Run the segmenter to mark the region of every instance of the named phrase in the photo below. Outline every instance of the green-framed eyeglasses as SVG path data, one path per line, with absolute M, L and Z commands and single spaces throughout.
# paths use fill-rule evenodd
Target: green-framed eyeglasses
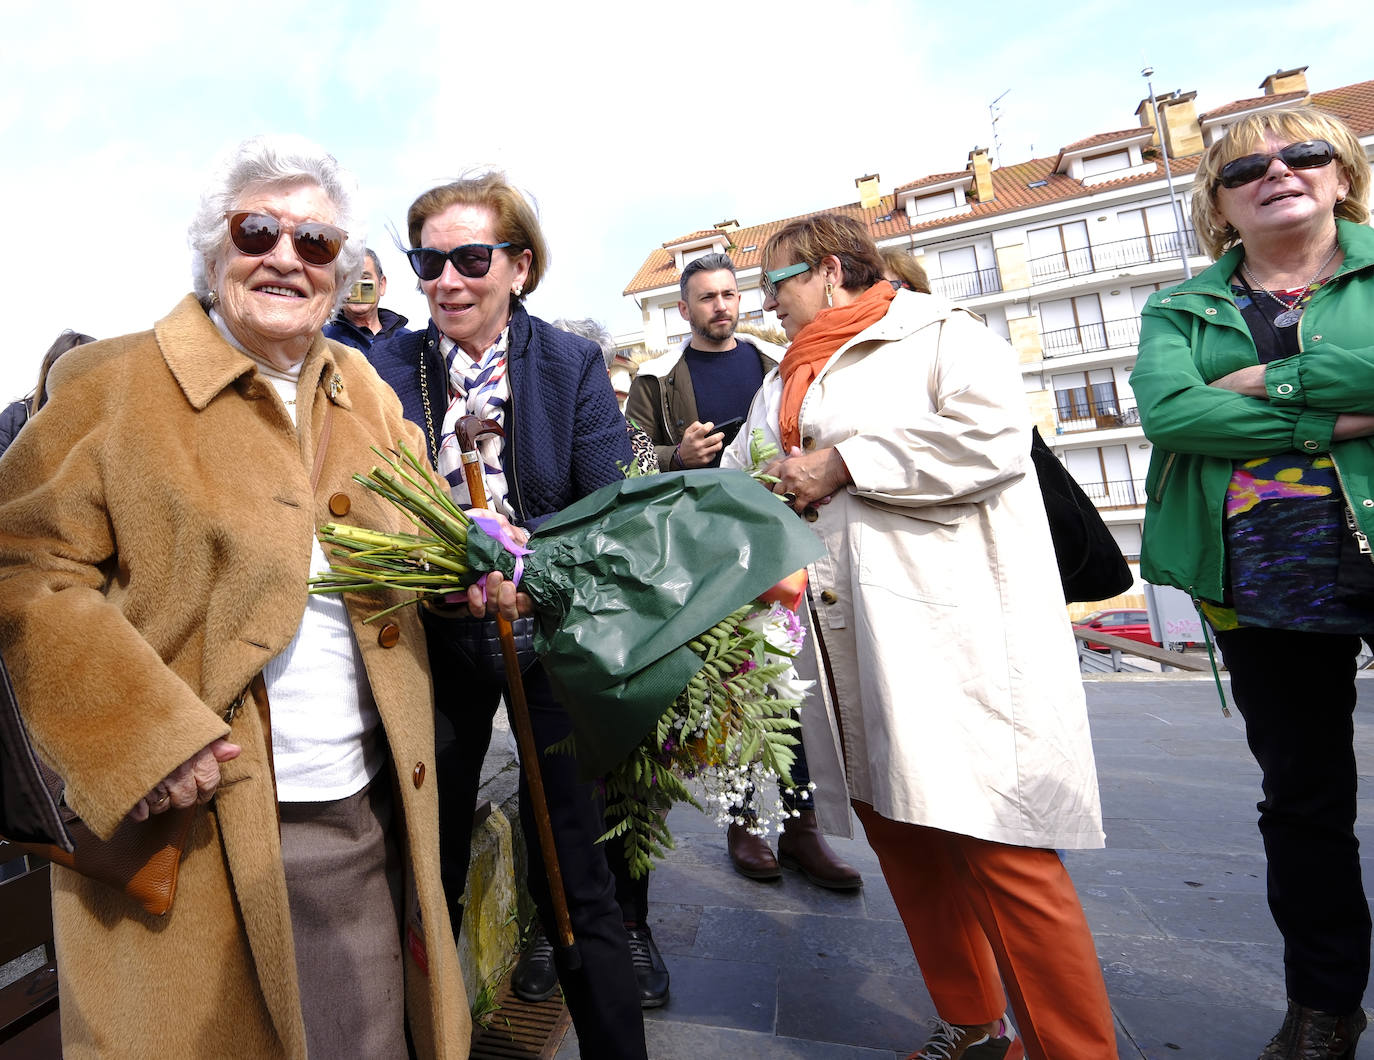
M 808 263 L 802 262 L 762 272 L 761 286 L 766 297 L 770 299 L 777 299 L 778 286 L 782 281 L 810 270 L 812 266 Z

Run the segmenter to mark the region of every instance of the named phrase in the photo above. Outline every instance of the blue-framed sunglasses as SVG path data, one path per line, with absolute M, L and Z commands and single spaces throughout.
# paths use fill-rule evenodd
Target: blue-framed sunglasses
M 782 281 L 810 270 L 812 265 L 802 262 L 762 272 L 761 287 L 766 297 L 770 299 L 777 299 L 778 286 Z
M 494 250 L 511 247 L 510 241 L 495 244 L 475 243 L 458 246 L 446 252 L 434 248 L 422 247 L 410 249 L 405 252 L 413 270 L 422 282 L 436 280 L 443 272 L 445 262 L 451 262 L 460 275 L 469 278 L 481 278 L 489 272 Z

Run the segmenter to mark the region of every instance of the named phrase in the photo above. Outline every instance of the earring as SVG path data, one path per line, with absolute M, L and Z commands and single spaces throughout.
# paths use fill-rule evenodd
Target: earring
M 827 307 L 833 307 L 833 284 L 826 282 L 824 290 Z
M 219 299 L 216 291 L 212 289 L 208 292 L 207 299 L 208 305 L 212 308 L 218 304 Z
M 1346 195 L 1339 195 L 1335 201 L 1335 204 L 1338 206 L 1342 204 L 1346 201 Z
M 518 282 L 513 286 L 512 291 L 513 295 L 517 298 L 521 298 L 523 291 L 523 282 Z

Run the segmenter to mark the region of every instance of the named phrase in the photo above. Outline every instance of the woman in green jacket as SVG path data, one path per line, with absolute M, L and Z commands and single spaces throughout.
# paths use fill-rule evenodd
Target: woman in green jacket
M 1361 637 L 1374 635 L 1374 568 L 1366 537 L 1374 532 L 1374 233 L 1367 227 L 1370 172 L 1361 144 L 1343 123 L 1309 106 L 1244 118 L 1201 156 L 1192 207 L 1197 236 L 1217 263 L 1194 279 L 1153 295 L 1143 311 L 1139 358 L 1131 381 L 1154 452 L 1149 472 L 1141 573 L 1152 583 L 1176 585 L 1193 595 L 1216 636 L 1264 783 L 1259 822 L 1268 861 L 1268 901 L 1284 942 L 1288 1017 L 1261 1057 L 1351 1058 L 1367 1019 L 1361 1006 L 1370 966 L 1370 923 L 1355 834 L 1356 765 L 1353 749 L 1354 672 Z

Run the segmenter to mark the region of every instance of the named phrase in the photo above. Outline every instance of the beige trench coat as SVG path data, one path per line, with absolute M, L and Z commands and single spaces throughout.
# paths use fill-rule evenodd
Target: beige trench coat
M 1097 782 L 1082 686 L 1044 509 L 1030 461 L 1030 419 L 1013 350 L 971 315 L 934 296 L 899 292 L 885 317 L 842 346 L 824 367 L 804 398 L 800 419 L 804 449 L 838 447 L 855 483 L 817 510 L 812 525 L 826 546 L 826 556 L 810 567 L 811 588 L 838 695 L 836 713 L 849 794 L 893 819 L 1014 845 L 1079 849 L 1104 845 Z M 776 442 L 781 379 L 770 373 L 724 465 L 744 466 L 750 430 L 757 425 Z M 806 727 L 808 760 L 817 760 L 826 725 Z
M 280 399 L 248 358 L 230 347 L 189 295 L 151 332 L 89 345 L 67 354 L 54 369 L 50 400 L 0 460 L 0 645 L 37 750 L 68 780 L 68 801 L 98 833 L 108 834 L 146 791 L 212 739 L 226 735 L 244 749 L 223 767 L 219 795 L 199 816 L 184 856 L 175 903 L 165 918 L 150 917 L 122 895 L 63 869 L 54 872 L 54 906 L 66 1057 L 305 1057 L 305 1044 L 266 733 L 251 705 L 225 724 L 227 708 L 265 663 L 288 645 L 304 615 L 312 533 L 348 501 L 348 522 L 403 529 L 401 517 L 350 478 L 377 461 L 368 446 L 424 445 L 395 398 L 358 351 L 317 338 L 299 375 L 298 432 Z M 467 1056 L 471 1025 L 440 878 L 431 691 L 423 632 L 413 607 L 395 613 L 396 642 L 361 620 L 385 606 L 382 598 L 349 597 L 346 602 L 390 747 L 405 872 L 404 970 L 407 1014 L 417 1050 L 424 1057 Z M 332 433 L 314 497 L 308 484 L 325 409 L 333 401 Z

